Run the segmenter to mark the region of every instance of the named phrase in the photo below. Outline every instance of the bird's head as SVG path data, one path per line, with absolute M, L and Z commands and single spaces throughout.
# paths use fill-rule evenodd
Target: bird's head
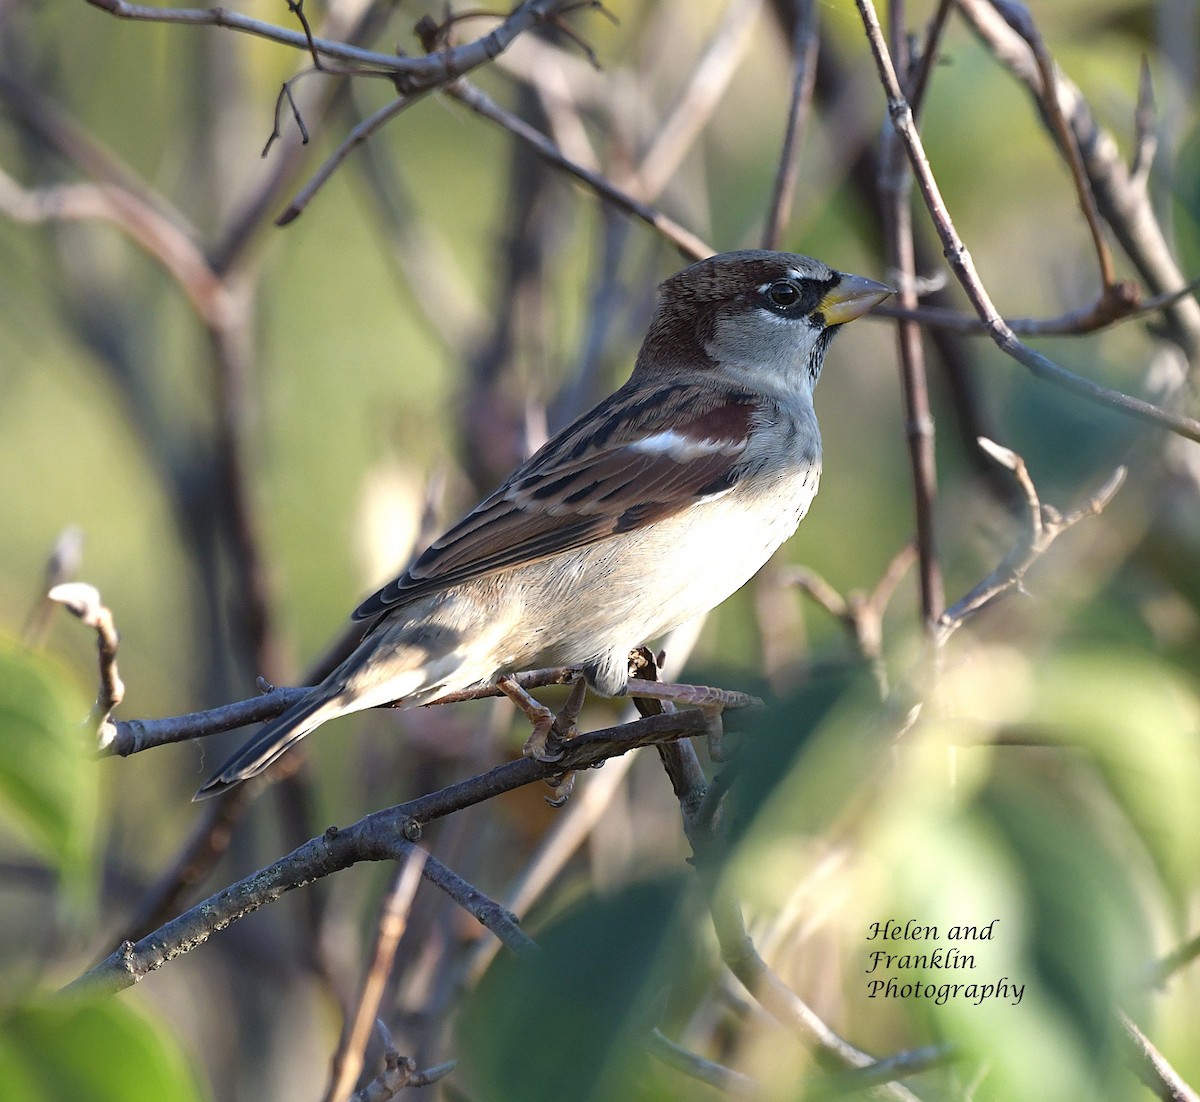
M 829 340 L 838 327 L 860 316 L 894 292 L 875 280 L 836 271 L 816 259 L 796 254 L 756 250 L 717 254 L 684 269 L 661 284 L 657 308 L 639 355 L 636 371 L 642 374 L 694 373 L 725 368 L 777 378 L 782 384 L 804 379 L 815 384 Z

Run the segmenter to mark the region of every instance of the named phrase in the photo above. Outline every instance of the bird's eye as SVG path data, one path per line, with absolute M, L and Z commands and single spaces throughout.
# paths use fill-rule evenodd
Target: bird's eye
M 801 292 L 796 283 L 790 280 L 781 279 L 774 282 L 766 288 L 765 295 L 770 305 L 780 309 L 786 309 L 795 305 L 801 297 Z

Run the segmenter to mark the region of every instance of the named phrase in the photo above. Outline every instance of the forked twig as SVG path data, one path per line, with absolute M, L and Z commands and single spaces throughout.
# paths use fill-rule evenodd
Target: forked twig
M 887 99 L 889 114 L 904 144 L 918 184 L 951 266 L 994 342 L 1006 353 L 1028 368 L 1036 376 L 1089 400 L 1200 442 L 1200 422 L 1187 416 L 1162 409 L 1152 403 L 1117 391 L 1075 374 L 1021 342 L 1003 320 L 982 283 L 970 254 L 955 228 L 925 153 L 908 104 L 903 94 L 872 0 L 856 0 Z
M 990 575 L 943 613 L 938 622 L 935 643 L 941 647 L 966 619 L 1009 590 L 1020 587 L 1028 570 L 1061 534 L 1084 519 L 1098 515 L 1107 507 L 1126 477 L 1126 467 L 1120 466 L 1082 507 L 1064 516 L 1052 507 L 1042 503 L 1022 457 L 984 437 L 978 443 L 992 459 L 1013 473 L 1022 491 L 1027 506 L 1027 526 L 1023 536 Z

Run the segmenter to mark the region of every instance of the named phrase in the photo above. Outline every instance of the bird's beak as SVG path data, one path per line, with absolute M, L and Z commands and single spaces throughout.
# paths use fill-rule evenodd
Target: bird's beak
M 842 274 L 836 286 L 827 293 L 816 310 L 824 317 L 826 326 L 842 325 L 859 317 L 894 293 L 894 289 L 874 280 L 854 275 Z

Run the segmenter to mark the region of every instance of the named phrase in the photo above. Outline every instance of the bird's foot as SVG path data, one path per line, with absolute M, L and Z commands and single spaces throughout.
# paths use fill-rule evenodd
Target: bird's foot
M 761 699 L 745 693 L 705 686 L 660 682 L 631 677 L 627 684 L 627 695 L 636 698 L 647 698 L 676 705 L 688 705 L 698 708 L 704 715 L 710 755 L 714 761 L 723 761 L 727 757 L 724 745 L 723 713 L 728 708 L 734 709 L 763 706 Z
M 563 743 L 576 733 L 575 721 L 582 705 L 586 690 L 586 684 L 581 676 L 572 683 L 572 690 L 564 707 L 557 715 L 534 699 L 512 676 L 504 675 L 497 680 L 496 685 L 523 712 L 533 725 L 533 729 L 523 748 L 523 755 L 542 762 L 552 763 L 561 759 L 564 752 Z

